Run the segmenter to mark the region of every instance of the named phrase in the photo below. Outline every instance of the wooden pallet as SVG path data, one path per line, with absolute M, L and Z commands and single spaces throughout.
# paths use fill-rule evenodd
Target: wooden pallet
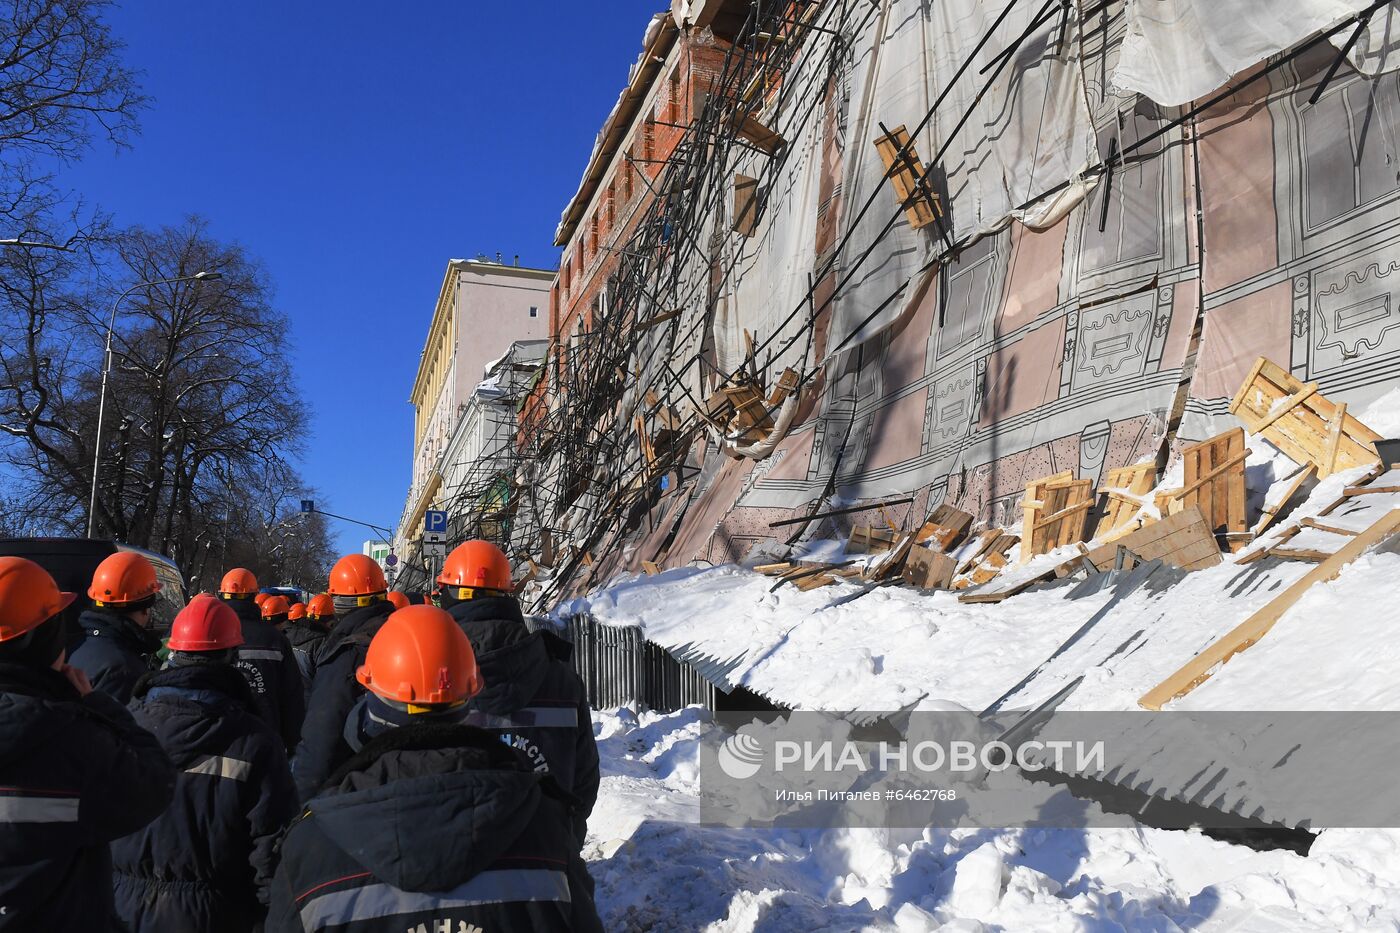
M 1185 570 L 1197 570 L 1212 566 L 1221 562 L 1220 550 L 1208 525 L 1198 506 L 1194 506 L 1091 550 L 1082 559 L 1091 561 L 1098 570 L 1112 569 L 1119 547 L 1125 547 L 1144 560 L 1160 559 L 1167 563 Z M 1076 565 L 1081 559 L 1077 557 L 1067 563 Z
M 890 180 L 911 228 L 919 229 L 932 223 L 942 214 L 942 208 L 936 195 L 929 186 L 925 178 L 925 169 L 913 146 L 909 146 L 901 159 L 898 151 L 909 143 L 909 135 L 904 125 L 899 125 L 875 140 L 874 144 L 886 168 L 886 175 Z
M 1260 517 L 1251 530 L 1254 538 L 1258 538 L 1297 495 L 1302 487 L 1316 472 L 1316 468 L 1309 464 L 1298 468 L 1292 476 L 1287 478 L 1288 483 L 1279 497 L 1272 501 L 1266 501 L 1261 511 Z
M 961 541 L 973 521 L 973 516 L 969 513 L 941 503 L 933 512 L 917 533 L 916 541 L 945 552 L 949 551 Z
M 950 586 L 957 563 L 950 555 L 916 544 L 909 551 L 902 574 L 903 580 L 915 586 L 924 589 L 945 589 Z
M 1184 464 L 1184 487 L 1172 495 L 1180 500 L 1185 509 L 1198 508 L 1213 533 L 1224 538 L 1232 552 L 1245 545 L 1250 534 L 1247 527 L 1245 472 L 1245 460 L 1253 452 L 1245 447 L 1244 429 L 1237 428 L 1184 449 L 1182 453 Z
M 1106 497 L 1103 511 L 1092 535 L 1093 539 L 1107 539 L 1135 529 L 1138 525 L 1137 516 L 1155 481 L 1155 464 L 1148 462 L 1109 470 L 1104 485 L 1096 491 Z
M 1092 480 L 1074 480 L 1069 470 L 1053 476 L 1034 481 L 1028 485 L 1023 507 L 1024 517 L 1020 562 L 1025 563 L 1035 556 L 1046 553 L 1056 548 L 1083 540 L 1087 514 L 1093 503 Z
M 1376 462 L 1378 457 L 1373 443 L 1382 437 L 1347 412 L 1345 404 L 1333 403 L 1319 392 L 1317 382 L 1303 383 L 1286 370 L 1264 357 L 1260 357 L 1232 401 L 1229 409 L 1252 434 L 1261 434 L 1297 463 L 1315 465 L 1319 479 L 1337 472 Z
M 1139 699 L 1138 704 L 1148 710 L 1160 710 L 1163 705 L 1188 693 L 1214 674 L 1235 655 L 1249 648 L 1267 634 L 1273 626 L 1314 584 L 1334 579 L 1344 567 L 1371 547 L 1400 530 L 1400 507 L 1384 510 L 1369 527 L 1350 538 L 1345 545 L 1240 624 L 1205 649 Z

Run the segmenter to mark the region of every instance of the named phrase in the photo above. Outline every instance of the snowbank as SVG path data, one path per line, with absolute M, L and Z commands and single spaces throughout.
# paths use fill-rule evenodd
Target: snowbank
M 1400 833 L 1365 830 L 1324 830 L 1307 858 L 1283 851 L 1260 853 L 1191 833 L 1147 829 L 1050 830 L 932 829 L 896 831 L 869 829 L 758 831 L 697 825 L 696 748 L 712 725 L 698 708 L 663 715 L 620 710 L 595 713 L 604 771 L 586 848 L 606 929 L 613 931 L 762 931 L 773 933 L 825 930 L 928 931 L 1238 930 L 1244 931 L 1400 929 Z

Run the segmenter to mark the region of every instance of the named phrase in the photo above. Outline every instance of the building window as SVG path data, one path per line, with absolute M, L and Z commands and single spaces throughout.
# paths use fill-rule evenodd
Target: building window
M 622 196 L 624 204 L 630 203 L 633 192 L 633 183 L 632 179 L 633 171 L 633 167 L 630 161 L 625 160 L 620 167 L 622 175 Z
M 680 100 L 681 92 L 681 78 L 678 66 L 669 76 L 669 101 L 668 118 L 670 122 L 680 123 L 683 117 Z
M 597 215 L 595 214 L 590 221 L 589 251 L 595 258 L 599 247 L 599 224 Z
M 643 124 L 642 135 L 642 160 L 644 164 L 649 164 L 654 158 L 654 147 L 655 125 L 652 120 L 648 120 Z
M 614 183 L 610 182 L 607 189 L 606 200 L 606 228 L 609 232 L 614 228 L 616 219 L 615 202 L 615 188 Z
M 529 317 L 534 318 L 538 317 L 538 307 L 532 305 L 529 309 Z

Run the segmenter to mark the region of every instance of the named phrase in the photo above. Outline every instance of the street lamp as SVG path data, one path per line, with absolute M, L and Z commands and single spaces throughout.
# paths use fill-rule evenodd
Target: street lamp
M 87 525 L 87 537 L 91 538 L 94 530 L 95 510 L 99 473 L 102 430 L 105 411 L 105 399 L 110 368 L 113 336 L 116 315 L 121 301 L 130 294 L 143 288 L 189 281 L 198 282 L 214 281 L 222 278 L 222 273 L 215 271 L 202 271 L 192 275 L 140 282 L 130 287 L 120 294 L 113 303 L 106 332 L 104 355 L 99 398 L 99 408 L 94 451 L 94 460 Z

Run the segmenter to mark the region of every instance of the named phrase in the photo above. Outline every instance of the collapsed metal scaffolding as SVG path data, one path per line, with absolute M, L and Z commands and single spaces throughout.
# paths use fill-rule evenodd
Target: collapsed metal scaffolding
M 813 384 L 833 353 L 858 350 L 866 327 L 906 291 L 904 282 L 834 346 L 820 347 L 828 312 L 880 243 L 920 199 L 937 208 L 938 193 L 930 181 L 971 119 L 975 107 L 1013 61 L 1015 50 L 1038 30 L 1056 32 L 1045 53 L 1053 56 L 1072 37 L 1087 55 L 1108 45 L 1109 24 L 1123 16 L 1122 0 L 1079 5 L 1045 0 L 1029 26 L 978 73 L 981 90 L 961 113 L 945 112 L 950 90 L 968 71 L 1019 0 L 1009 0 L 973 49 L 957 51 L 962 64 L 916 125 L 892 144 L 890 177 L 914 161 L 913 140 L 937 117 L 945 143 L 926 160 L 928 170 L 892 209 L 885 189 L 873 189 L 862 202 L 843 205 L 854 217 L 835 245 L 817 257 L 805 294 L 768 333 L 750 335 L 744 361 L 735 368 L 719 366 L 715 346 L 716 316 L 741 254 L 715 248 L 739 218 L 729 216 L 737 169 L 754 172 L 750 209 L 762 214 L 766 192 L 778 181 L 798 139 L 839 103 L 833 91 L 852 65 L 852 43 L 883 9 L 867 0 L 755 0 L 726 52 L 722 68 L 674 150 L 655 168 L 632 161 L 650 196 L 626 241 L 613 247 L 621 258 L 607 283 L 591 327 L 555 344 L 537 378 L 543 389 L 521 396 L 520 431 L 481 475 L 451 493 L 449 507 L 460 522 L 450 537 L 489 536 L 508 550 L 527 582 L 526 601 L 541 609 L 593 583 L 624 559 L 634 564 L 657 555 L 631 553 L 644 531 L 663 553 L 689 502 L 694 501 L 719 458 L 699 453 L 743 441 L 754 420 L 771 423 L 779 407 L 762 399 L 763 389 L 782 382 L 777 361 L 797 362 L 791 397 Z M 1162 121 L 1155 131 L 1120 147 L 1115 136 L 1104 158 L 1079 174 L 1078 182 L 1104 181 L 1106 206 L 1113 173 L 1184 142 L 1170 135 L 1228 96 L 1343 29 L 1354 29 L 1362 11 L 1197 105 Z M 853 417 L 835 428 L 835 461 L 824 494 L 813 499 L 788 542 L 796 542 L 832 496 Z M 941 247 L 919 274 L 955 258 L 977 235 L 956 237 L 934 209 L 932 231 Z M 745 405 L 721 398 L 723 388 L 754 386 L 759 409 L 735 430 L 729 415 Z M 852 255 L 852 237 L 883 195 L 889 216 L 877 234 Z M 1020 211 L 1057 194 L 1072 182 L 1062 179 L 1019 206 Z

